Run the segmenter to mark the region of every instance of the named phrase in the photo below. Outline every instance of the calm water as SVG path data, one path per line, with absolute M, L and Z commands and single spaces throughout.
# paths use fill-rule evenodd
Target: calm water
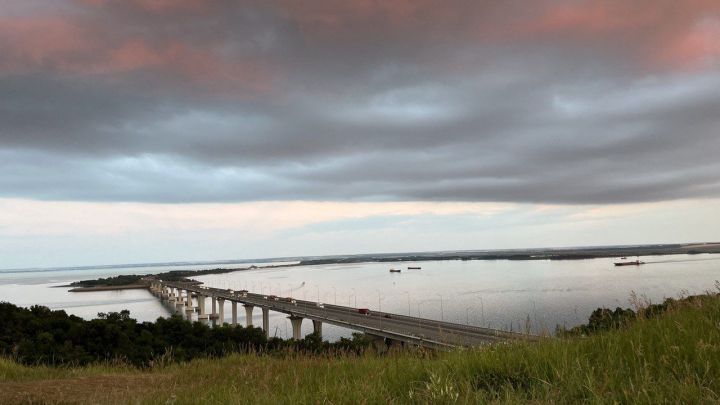
M 714 288 L 715 281 L 720 279 L 720 255 L 676 255 L 640 258 L 648 264 L 641 266 L 614 267 L 612 259 L 596 259 L 575 261 L 445 261 L 397 263 L 392 267 L 403 268 L 402 274 L 389 273 L 390 263 L 370 263 L 295 267 L 276 269 L 261 269 L 197 277 L 209 286 L 235 289 L 246 288 L 253 291 L 317 301 L 377 309 L 384 311 L 482 326 L 517 330 L 526 326 L 528 319 L 533 330 L 552 329 L 558 324 L 570 327 L 584 322 L 596 307 L 630 307 L 629 299 L 632 291 L 654 302 L 685 293 L 699 293 Z M 167 269 L 154 267 L 139 269 L 100 269 L 14 272 L 0 271 L 0 299 L 24 306 L 39 304 L 89 318 L 101 312 L 129 309 L 133 317 L 142 320 L 153 320 L 159 316 L 167 316 L 172 312 L 146 291 L 136 290 L 111 292 L 69 293 L 63 288 L 48 288 L 75 280 L 117 274 L 158 272 Z M 292 329 L 285 315 L 271 312 L 270 334 L 286 338 Z M 350 335 L 350 330 L 324 325 L 324 336 L 331 340 Z M 254 323 L 261 324 L 260 311 L 256 309 Z M 313 329 L 307 320 L 303 325 L 307 334 Z M 407 266 L 421 266 L 422 270 L 408 270 Z M 230 318 L 230 307 L 227 303 L 225 313 Z M 191 268 L 204 268 L 194 264 Z

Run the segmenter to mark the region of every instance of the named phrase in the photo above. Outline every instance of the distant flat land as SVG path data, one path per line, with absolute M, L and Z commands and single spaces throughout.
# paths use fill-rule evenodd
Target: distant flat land
M 226 268 L 218 268 L 207 270 L 180 270 L 168 271 L 154 276 L 170 281 L 189 281 L 189 278 L 209 274 L 219 274 L 254 269 L 288 267 L 312 265 L 381 262 L 412 262 L 446 260 L 574 260 L 638 256 L 653 256 L 683 254 L 699 254 L 720 253 L 720 242 L 700 243 L 640 245 L 585 247 L 517 249 L 497 250 L 447 251 L 431 252 L 387 253 L 305 257 L 293 258 L 298 263 L 275 265 L 269 262 L 267 266 L 257 266 Z M 71 287 L 86 287 L 75 291 L 96 291 L 126 288 L 139 288 L 132 285 L 143 284 L 139 279 L 150 275 L 128 279 L 131 285 L 115 282 L 111 285 L 100 284 L 95 280 L 85 280 L 72 283 Z M 132 276 L 116 276 L 116 278 Z
M 304 259 L 298 265 L 353 263 L 370 262 L 424 261 L 441 260 L 575 260 L 608 257 L 646 256 L 663 255 L 713 253 L 720 253 L 720 243 L 713 242 L 711 243 L 671 244 L 592 247 L 551 248 L 495 250 L 430 252 L 381 254 L 368 254 L 345 256 L 332 256 Z

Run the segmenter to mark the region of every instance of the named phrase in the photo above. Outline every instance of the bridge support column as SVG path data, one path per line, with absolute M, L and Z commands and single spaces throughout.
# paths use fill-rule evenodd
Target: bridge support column
M 186 290 L 186 302 L 185 311 L 186 319 L 189 321 L 193 320 L 192 319 L 192 315 L 194 311 L 192 295 L 192 293 L 190 290 Z
M 219 324 L 220 326 L 224 325 L 224 305 L 225 299 L 221 298 L 217 298 L 218 306 L 218 314 Z
M 322 322 L 318 320 L 312 320 L 313 326 L 313 332 L 321 338 L 322 338 Z
M 197 297 L 199 312 L 198 320 L 205 320 L 209 318 L 206 314 L 205 309 L 205 296 L 198 294 Z
M 215 320 L 218 318 L 217 309 L 217 304 L 216 299 L 213 295 L 211 298 L 211 307 L 212 311 L 210 317 L 210 319 Z
M 182 291 L 183 290 L 179 289 L 177 290 L 176 307 L 176 311 L 179 311 L 184 305 L 185 307 L 185 302 L 183 298 Z
M 262 307 L 262 327 L 266 337 L 269 337 L 269 308 Z
M 376 353 L 384 353 L 388 351 L 388 345 L 385 338 L 386 337 L 369 334 L 366 333 L 366 337 L 367 336 L 371 339 L 372 343 L 371 344 L 373 348 L 378 352 Z
M 301 317 L 293 316 L 289 316 L 288 319 L 290 319 L 292 327 L 293 335 L 293 339 L 298 340 L 302 339 L 301 338 L 301 327 L 303 318 Z
M 246 323 L 247 327 L 252 327 L 253 325 L 252 317 L 254 306 L 250 305 L 243 305 L 245 309 L 246 313 Z
M 237 302 L 233 301 L 231 303 L 231 323 L 233 326 L 237 326 Z

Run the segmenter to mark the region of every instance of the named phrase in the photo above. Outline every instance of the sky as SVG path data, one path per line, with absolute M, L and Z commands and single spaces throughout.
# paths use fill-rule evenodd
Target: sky
M 0 268 L 383 252 L 720 241 L 720 3 L 716 0 L 540 0 L 536 1 L 394 0 L 256 0 L 0 0 Z

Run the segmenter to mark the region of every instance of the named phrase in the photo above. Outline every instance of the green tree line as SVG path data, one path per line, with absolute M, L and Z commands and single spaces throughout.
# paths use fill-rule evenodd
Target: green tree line
M 223 325 L 211 327 L 204 323 L 187 321 L 178 316 L 159 318 L 154 322 L 137 322 L 126 309 L 118 313 L 100 313 L 96 319 L 88 320 L 69 314 L 62 310 L 52 310 L 43 306 L 22 308 L 6 302 L 0 302 L 0 354 L 11 357 L 24 364 L 68 365 L 83 365 L 96 362 L 120 360 L 141 367 L 153 366 L 159 362 L 186 361 L 201 357 L 217 357 L 239 352 L 280 353 L 290 349 L 313 353 L 328 352 L 362 352 L 370 343 L 360 335 L 330 343 L 311 335 L 299 341 L 267 338 L 261 328 Z

